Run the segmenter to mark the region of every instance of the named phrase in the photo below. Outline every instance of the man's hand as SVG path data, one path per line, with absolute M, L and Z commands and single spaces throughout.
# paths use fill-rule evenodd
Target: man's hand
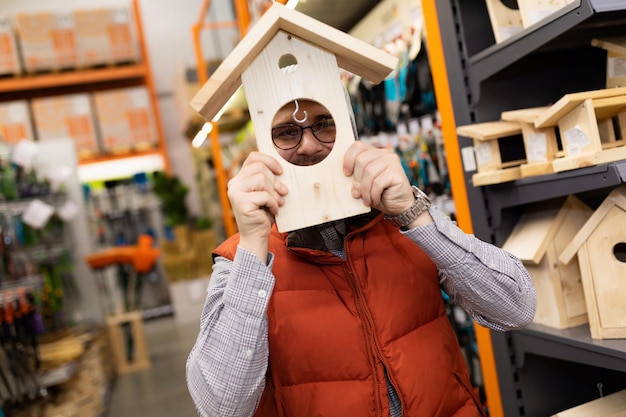
M 240 234 L 240 246 L 256 254 L 262 261 L 266 262 L 271 227 L 280 206 L 284 205 L 284 197 L 287 193 L 287 187 L 275 177 L 282 174 L 282 167 L 276 159 L 268 155 L 257 152 L 251 152 L 244 162 L 238 174 L 228 182 L 228 195 Z
M 353 175 L 352 197 L 361 198 L 365 204 L 391 216 L 399 214 L 411 207 L 415 200 L 410 184 L 401 164 L 399 156 L 390 150 L 375 148 L 364 143 L 357 141 L 350 146 L 345 155 L 343 169 L 346 176 Z

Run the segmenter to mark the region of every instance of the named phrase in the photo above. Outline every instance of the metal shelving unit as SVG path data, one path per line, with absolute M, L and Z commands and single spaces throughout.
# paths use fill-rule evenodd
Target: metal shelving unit
M 452 116 L 443 121 L 457 126 L 500 119 L 501 111 L 549 105 L 568 93 L 605 88 L 606 52 L 591 45 L 591 39 L 598 37 L 623 35 L 626 22 L 626 2 L 615 0 L 582 0 L 575 2 L 501 43 L 495 44 L 485 0 L 430 0 L 425 8 L 434 7 L 441 40 L 442 60 L 445 64 Z M 491 341 L 502 410 L 493 410 L 492 415 L 545 417 L 626 387 L 626 340 L 592 340 L 587 325 L 565 330 L 557 330 L 532 324 L 528 329 L 509 333 L 491 332 Z M 473 233 L 482 239 L 502 246 L 525 207 L 531 204 L 575 194 L 591 204 L 600 202 L 610 190 L 626 181 L 626 160 L 482 187 L 473 187 L 471 178 L 475 171 L 462 170 Z M 520 142 L 508 141 L 502 147 L 504 160 L 518 160 L 524 148 Z M 455 143 L 461 151 L 472 146 L 470 138 L 458 137 Z

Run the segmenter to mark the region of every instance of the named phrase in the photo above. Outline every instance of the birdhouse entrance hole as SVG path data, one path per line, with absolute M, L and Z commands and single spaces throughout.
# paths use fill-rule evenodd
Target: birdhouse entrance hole
M 291 54 L 283 54 L 279 59 L 278 65 L 280 69 L 284 72 L 289 73 L 295 71 L 298 62 L 295 56 Z
M 621 262 L 626 263 L 626 243 L 622 242 L 620 242 L 615 245 L 613 249 L 613 252 L 617 260 Z

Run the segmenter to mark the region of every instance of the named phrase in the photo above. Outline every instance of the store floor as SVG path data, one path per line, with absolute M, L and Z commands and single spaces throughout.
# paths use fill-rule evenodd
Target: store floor
M 144 329 L 149 351 L 151 363 L 150 368 L 123 375 L 119 375 L 114 382 L 112 389 L 108 410 L 105 417 L 134 417 L 139 416 L 162 417 L 197 417 L 194 405 L 188 392 L 185 380 L 185 362 L 197 335 L 199 324 L 195 323 L 191 324 L 178 325 L 172 316 L 148 320 L 144 324 Z

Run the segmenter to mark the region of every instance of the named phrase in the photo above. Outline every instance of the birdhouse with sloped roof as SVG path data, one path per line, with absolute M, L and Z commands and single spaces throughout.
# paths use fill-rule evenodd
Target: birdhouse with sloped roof
M 592 339 L 626 338 L 626 229 L 622 226 L 626 224 L 626 186 L 622 185 L 612 191 L 604 200 L 560 254 L 558 259 L 565 265 L 569 264 L 576 256 L 578 260 L 589 319 L 589 323 Z
M 192 100 L 191 106 L 209 121 L 217 114 L 239 87 L 243 85 L 259 151 L 275 157 L 283 167 L 281 179 L 289 189 L 284 206 L 280 208 L 276 221 L 279 231 L 290 231 L 367 212 L 371 210 L 360 201 L 351 197 L 352 178 L 343 175 L 343 157 L 347 149 L 356 139 L 352 126 L 350 105 L 340 78 L 340 68 L 376 84 L 380 83 L 396 66 L 398 60 L 377 48 L 305 15 L 275 3 L 261 18 L 216 70 Z M 337 133 L 333 149 L 323 161 L 311 166 L 297 166 L 286 161 L 279 155 L 272 142 L 271 131 L 273 118 L 284 105 L 299 100 L 315 101 L 325 106 L 335 121 Z
M 567 264 L 561 264 L 558 259 L 559 255 L 589 218 L 592 216 L 593 210 L 571 194 L 564 202 L 560 199 L 532 206 L 525 211 L 502 248 L 515 255 L 523 262 L 533 281 L 537 294 L 537 305 L 534 319 L 535 323 L 558 329 L 564 329 L 587 323 L 588 319 L 583 288 L 577 259 L 573 259 Z

